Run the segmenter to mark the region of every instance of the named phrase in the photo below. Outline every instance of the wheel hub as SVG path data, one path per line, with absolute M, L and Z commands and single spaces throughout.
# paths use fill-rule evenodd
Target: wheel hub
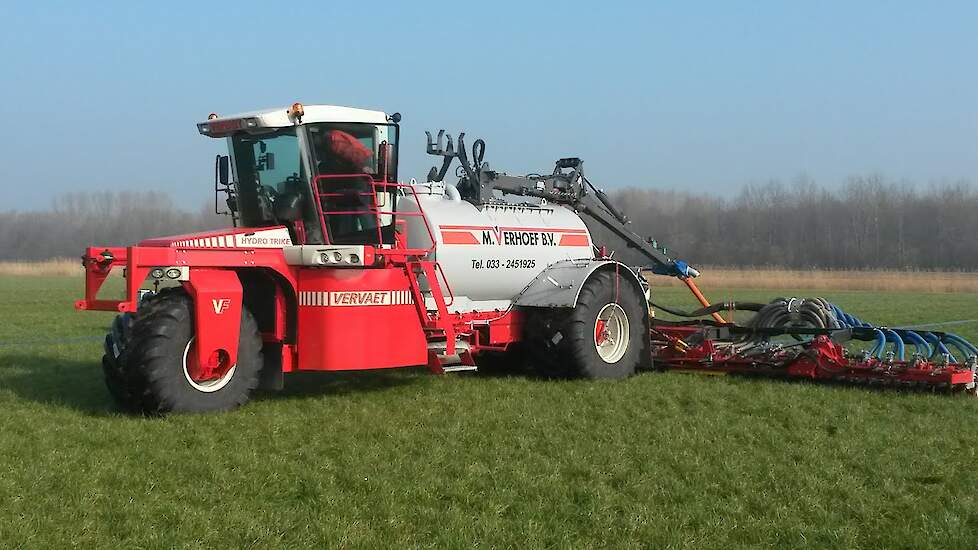
M 594 336 L 594 344 L 599 357 L 605 362 L 610 364 L 618 362 L 625 354 L 628 348 L 629 338 L 629 324 L 627 316 L 623 308 L 618 303 L 611 303 L 606 305 L 600 310 L 595 323 Z
M 183 356 L 183 369 L 186 379 L 194 389 L 206 393 L 215 392 L 226 386 L 233 376 L 236 365 L 231 365 L 227 352 L 223 350 L 215 350 L 208 359 L 207 364 L 201 365 L 197 359 L 195 345 L 195 338 L 191 338 L 186 347 Z

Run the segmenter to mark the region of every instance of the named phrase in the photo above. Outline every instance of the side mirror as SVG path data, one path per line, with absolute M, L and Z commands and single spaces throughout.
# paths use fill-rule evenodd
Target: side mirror
M 229 185 L 230 179 L 229 174 L 230 176 L 229 156 L 222 155 L 217 157 L 217 169 L 218 183 L 225 186 Z
M 229 156 L 221 155 L 215 156 L 214 175 L 214 187 L 215 195 L 214 210 L 215 214 L 224 215 L 231 215 L 234 220 L 234 213 L 237 209 L 237 204 L 234 198 L 234 192 L 230 184 L 230 177 Z M 227 195 L 227 204 L 229 211 L 222 211 L 219 205 L 219 196 L 222 191 Z

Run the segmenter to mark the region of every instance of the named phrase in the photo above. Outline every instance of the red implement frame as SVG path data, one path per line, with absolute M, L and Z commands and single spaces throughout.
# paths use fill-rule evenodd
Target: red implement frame
M 810 341 L 781 348 L 773 347 L 760 353 L 747 354 L 733 345 L 731 340 L 717 335 L 733 325 L 705 326 L 692 322 L 685 325 L 670 325 L 654 324 L 651 333 L 653 363 L 658 367 L 676 370 L 770 376 L 880 385 L 975 390 L 976 364 L 949 363 L 943 364 L 919 358 L 907 361 L 884 359 L 850 354 L 842 344 L 834 341 L 826 334 L 816 335 Z

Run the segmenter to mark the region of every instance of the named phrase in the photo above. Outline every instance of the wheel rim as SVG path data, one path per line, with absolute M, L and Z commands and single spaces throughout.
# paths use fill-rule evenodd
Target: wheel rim
M 195 337 L 192 337 L 188 342 L 183 354 L 182 362 L 183 372 L 188 383 L 195 389 L 201 392 L 208 393 L 215 392 L 226 386 L 232 378 L 237 365 L 233 365 L 222 374 L 216 377 L 201 380 L 194 378 L 191 374 L 191 370 L 198 371 L 200 369 L 193 368 L 197 361 L 195 352 L 192 352 Z
M 600 358 L 605 362 L 610 364 L 618 362 L 625 354 L 628 348 L 629 338 L 629 324 L 627 316 L 624 310 L 619 304 L 613 303 L 604 306 L 600 311 L 595 322 L 594 339 L 595 348 Z

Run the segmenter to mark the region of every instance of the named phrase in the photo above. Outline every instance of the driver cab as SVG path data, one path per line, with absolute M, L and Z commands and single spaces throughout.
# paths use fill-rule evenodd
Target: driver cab
M 318 122 L 309 116 L 316 106 L 309 106 L 303 123 L 274 128 L 255 127 L 247 130 L 249 119 L 245 119 L 245 127 L 227 134 L 235 189 L 234 208 L 242 226 L 249 227 L 283 225 L 288 228 L 293 242 L 299 244 L 381 245 L 394 243 L 394 207 L 396 200 L 398 127 L 395 123 L 353 122 Z M 355 111 L 361 110 L 330 107 L 334 110 Z

